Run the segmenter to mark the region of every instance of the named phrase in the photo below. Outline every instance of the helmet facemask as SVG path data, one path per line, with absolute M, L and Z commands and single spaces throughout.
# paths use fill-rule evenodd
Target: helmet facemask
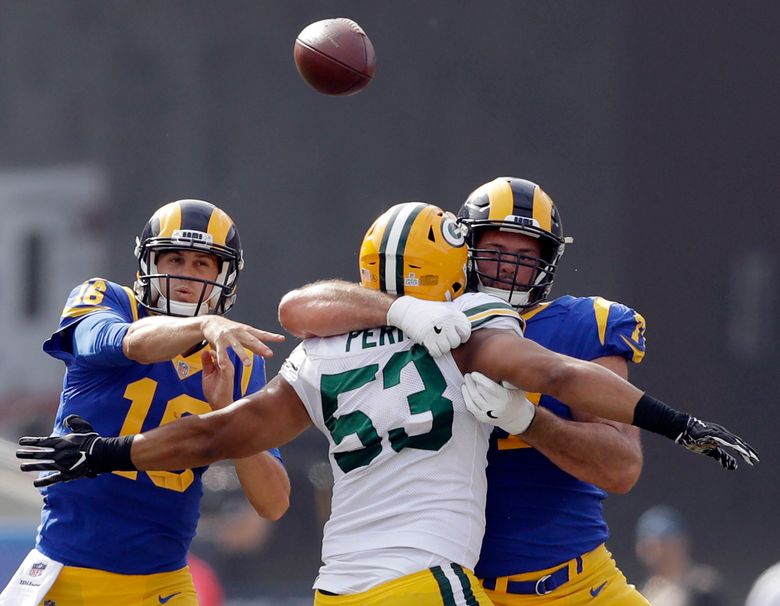
M 474 228 L 469 240 L 475 244 L 469 250 L 469 269 L 470 289 L 489 294 L 502 299 L 517 308 L 529 307 L 546 298 L 552 286 L 558 261 L 563 251 L 563 245 L 546 236 L 523 231 L 502 229 L 502 225 L 485 225 L 478 228 Z M 523 253 L 487 247 L 478 247 L 479 238 L 489 230 L 510 231 L 538 239 L 542 251 L 539 256 Z M 528 278 L 523 278 L 518 274 L 527 274 L 527 269 L 532 270 Z M 512 267 L 513 271 L 507 272 L 506 267 Z
M 216 311 L 223 298 L 222 294 L 225 287 L 227 275 L 230 263 L 216 257 L 220 268 L 215 280 L 159 272 L 157 265 L 157 257 L 162 253 L 171 251 L 172 249 L 167 249 L 149 252 L 149 273 L 143 276 L 148 280 L 151 290 L 151 300 L 155 309 L 161 313 L 168 315 L 188 317 L 210 313 L 225 313 Z M 192 282 L 200 292 L 197 303 L 189 303 L 175 300 L 171 296 L 171 281 L 175 280 Z M 211 285 L 211 291 L 208 296 L 205 296 Z M 183 249 L 173 249 L 178 251 Z

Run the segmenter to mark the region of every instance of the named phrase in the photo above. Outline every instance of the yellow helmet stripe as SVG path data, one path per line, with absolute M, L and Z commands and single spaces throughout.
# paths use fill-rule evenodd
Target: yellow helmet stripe
M 537 186 L 534 191 L 533 202 L 533 219 L 537 221 L 540 228 L 548 232 L 552 231 L 552 212 L 553 204 L 551 199 L 541 188 Z
M 173 232 L 181 228 L 182 212 L 181 205 L 177 202 L 166 205 L 157 211 L 157 218 L 160 222 L 160 226 L 158 236 L 164 238 L 169 238 L 173 236 Z
M 233 225 L 233 222 L 227 214 L 219 208 L 215 208 L 210 217 L 207 230 L 213 237 L 214 244 L 222 245 L 226 245 L 227 237 L 230 229 Z
M 508 216 L 513 214 L 514 204 L 514 195 L 510 184 L 506 179 L 500 178 L 491 182 L 488 192 L 490 202 L 488 220 L 502 221 Z

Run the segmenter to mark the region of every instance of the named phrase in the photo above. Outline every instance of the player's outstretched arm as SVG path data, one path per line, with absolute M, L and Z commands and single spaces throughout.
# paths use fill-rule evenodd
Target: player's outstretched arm
M 281 342 L 285 336 L 261 330 L 217 315 L 208 315 L 185 318 L 165 316 L 160 315 L 143 318 L 131 324 L 127 331 L 122 344 L 123 352 L 128 359 L 144 364 L 150 364 L 169 360 L 188 351 L 205 339 L 217 354 L 220 366 L 230 363 L 227 353 L 228 349 L 233 349 L 245 365 L 251 361 L 244 348 L 264 357 L 270 357 L 272 352 L 265 342 Z
M 287 293 L 279 304 L 279 322 L 291 333 L 301 338 L 330 336 L 387 325 L 398 327 L 413 341 L 426 347 L 433 357 L 439 357 L 467 340 L 470 335 L 471 327 L 466 315 L 451 303 L 427 301 L 408 296 L 394 297 L 378 291 L 362 287 L 358 284 L 337 280 L 330 280 L 313 283 Z
M 173 470 L 203 466 L 222 459 L 245 457 L 291 441 L 312 423 L 294 389 L 278 375 L 262 390 L 223 409 L 199 416 L 193 415 L 142 434 L 118 437 L 104 437 L 97 434 L 86 420 L 73 416 L 66 418 L 64 425 L 73 432 L 62 436 L 24 437 L 19 440 L 18 458 L 28 461 L 21 465 L 22 471 L 53 471 L 51 475 L 36 479 L 34 483 L 38 487 L 117 470 Z
M 498 382 L 506 381 L 524 390 L 552 395 L 572 408 L 588 414 L 636 426 L 665 436 L 695 452 L 713 457 L 726 469 L 736 469 L 736 460 L 723 448 L 730 448 L 750 464 L 758 460 L 757 453 L 742 439 L 719 425 L 702 421 L 690 415 L 673 409 L 648 395 L 602 366 L 554 353 L 529 340 L 521 338 L 507 331 L 481 330 L 476 333 L 469 342 L 455 351 L 453 355 L 462 373 L 477 371 Z
M 334 279 L 314 282 L 286 293 L 280 302 L 278 310 L 279 322 L 288 332 L 300 338 L 326 337 L 385 325 L 388 311 L 396 298 L 380 291 L 361 287 L 359 284 Z

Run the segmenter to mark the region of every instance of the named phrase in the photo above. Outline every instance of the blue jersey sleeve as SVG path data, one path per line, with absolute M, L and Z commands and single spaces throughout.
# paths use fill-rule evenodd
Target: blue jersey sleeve
M 123 321 L 115 314 L 107 312 L 102 312 L 89 315 L 77 324 L 73 330 L 72 343 L 72 355 L 76 361 L 85 366 L 106 367 L 120 366 L 133 364 L 133 361 L 128 359 L 123 352 L 123 340 L 131 324 Z
M 608 356 L 619 356 L 635 363 L 641 362 L 645 354 L 645 321 L 642 315 L 627 306 L 598 297 L 590 297 L 577 300 L 577 312 L 570 314 L 570 318 L 577 322 L 578 326 L 575 332 L 580 335 L 579 344 L 582 349 L 576 357 L 591 359 Z
M 57 331 L 45 342 L 43 348 L 46 353 L 64 361 L 68 364 L 77 360 L 93 366 L 111 366 L 125 363 L 121 354 L 121 344 L 127 325 L 138 319 L 138 309 L 132 290 L 100 278 L 93 278 L 74 288 L 71 292 L 61 314 Z M 84 328 L 78 331 L 78 340 L 74 337 L 75 328 L 87 319 Z M 118 353 L 117 342 L 120 348 Z
M 615 355 L 620 356 L 633 363 L 639 363 L 643 360 L 645 353 L 645 333 L 646 323 L 644 317 L 633 309 L 619 303 L 612 303 L 609 310 L 606 335 L 604 341 L 605 355 Z

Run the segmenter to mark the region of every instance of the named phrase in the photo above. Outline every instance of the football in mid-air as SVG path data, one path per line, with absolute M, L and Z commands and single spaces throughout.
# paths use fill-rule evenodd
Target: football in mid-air
M 359 92 L 371 81 L 376 69 L 376 61 L 373 45 L 361 27 L 352 20 L 345 18 L 336 18 L 318 21 L 307 26 L 299 34 L 294 45 L 294 60 L 301 77 L 313 88 L 321 93 L 331 95 L 350 95 Z

